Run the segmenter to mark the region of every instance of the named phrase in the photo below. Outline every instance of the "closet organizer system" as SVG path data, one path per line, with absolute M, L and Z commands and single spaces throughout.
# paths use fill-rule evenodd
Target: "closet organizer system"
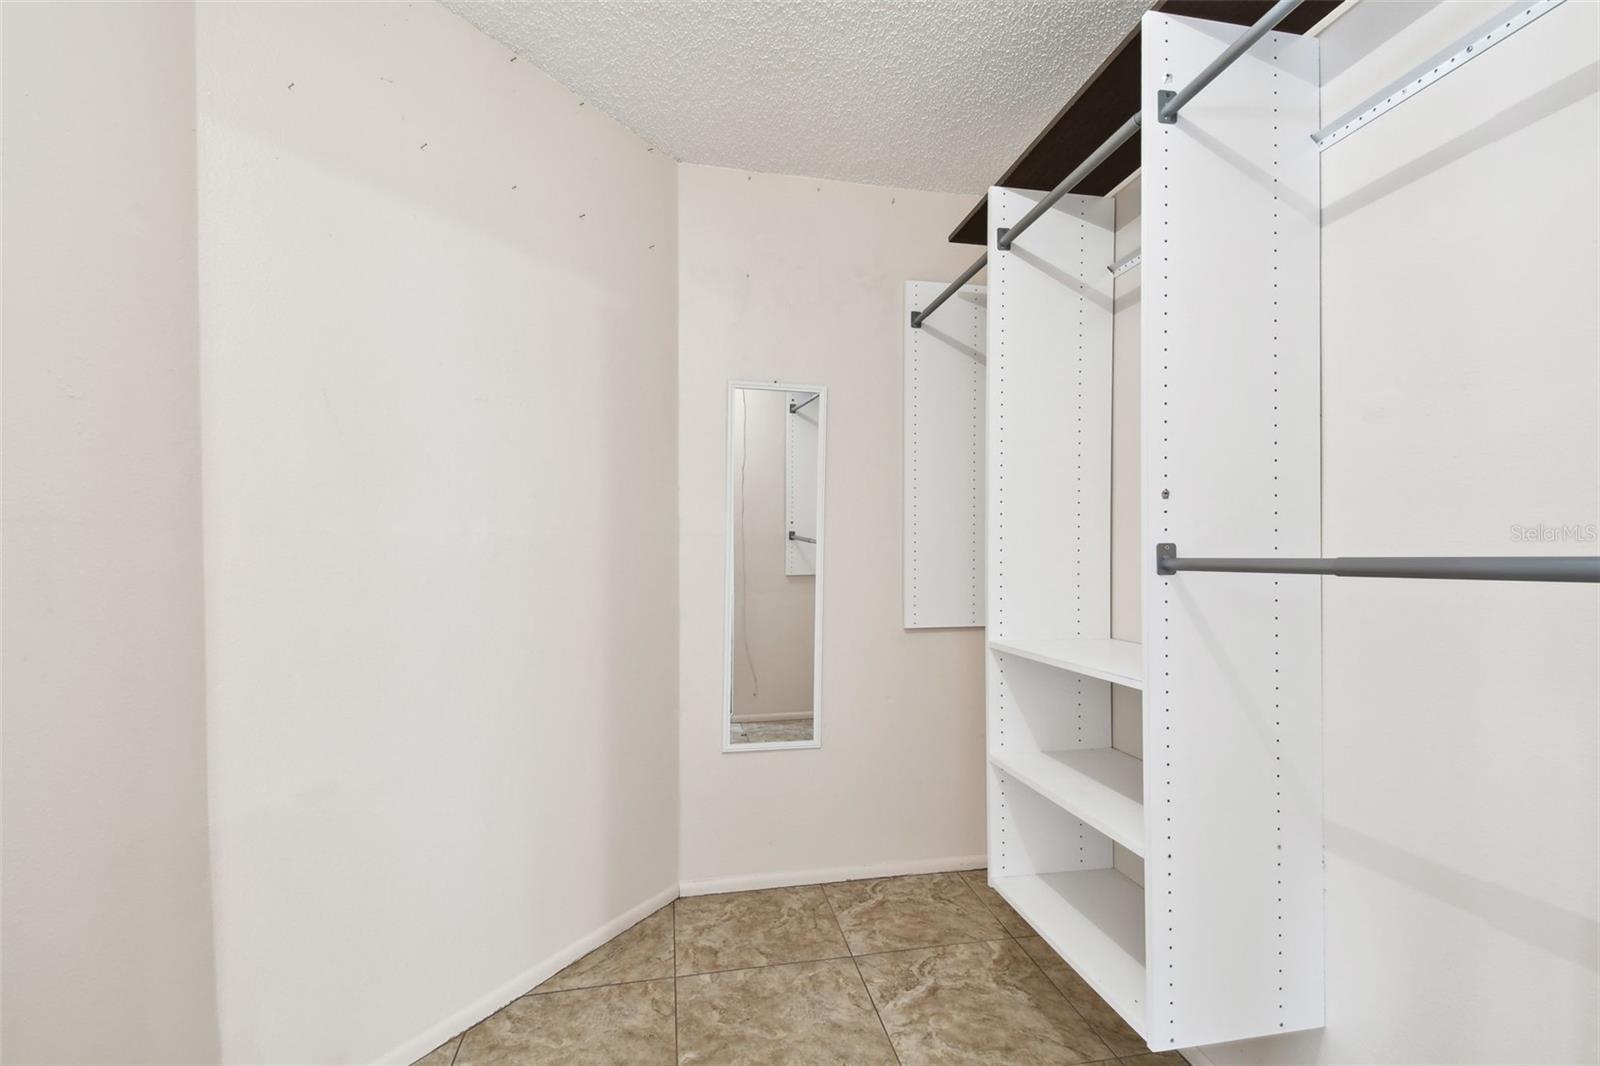
M 1457 64 L 1456 58 L 1418 71 L 1320 131 L 1318 41 L 1270 31 L 1299 1 L 1282 0 L 1250 28 L 1152 12 L 1142 18 L 1141 109 L 1050 193 L 996 187 L 990 191 L 988 253 L 911 319 L 912 331 L 987 264 L 987 699 L 989 879 L 994 888 L 1158 1051 L 1316 1027 L 1324 1023 L 1320 583 L 1303 575 L 1600 582 L 1600 558 L 1320 558 L 1319 151 Z M 1112 292 L 1115 274 L 1113 200 L 1070 190 L 1141 127 L 1140 491 L 1142 644 L 1110 638 Z M 1143 759 L 1112 747 L 1112 686 L 1142 690 Z M 1514 30 L 1510 21 L 1462 44 L 1461 62 Z M 1560 0 L 1540 0 L 1511 15 L 1531 21 Z

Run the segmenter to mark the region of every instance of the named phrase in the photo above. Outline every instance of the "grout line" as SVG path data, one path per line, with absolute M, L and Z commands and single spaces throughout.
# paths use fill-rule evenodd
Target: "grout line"
M 962 879 L 984 907 L 989 910 L 1009 938 L 1041 975 L 1049 986 L 1065 1003 L 1068 1008 L 1108 1050 L 1112 1050 L 1105 1038 L 1094 1025 L 1076 1006 L 1056 984 L 1034 956 L 1020 945 L 1020 939 L 1007 928 L 1005 923 L 970 882 L 964 876 Z M 1114 1054 L 1111 1060 L 1096 1060 L 1102 1062 L 1121 1061 Z M 1030 926 L 1030 936 L 1038 937 L 1037 933 L 1032 931 Z M 1047 949 L 1049 942 L 1044 942 Z
M 990 913 L 1006 936 L 1014 941 L 1021 939 L 1009 929 L 1001 915 L 992 908 L 971 881 L 962 874 L 958 874 L 962 881 L 978 900 L 981 906 Z M 1030 926 L 1030 935 L 1039 935 L 1032 931 Z
M 466 1031 L 464 1031 L 456 1038 L 456 1045 L 452 1053 L 450 1066 L 454 1065 L 459 1056 L 461 1048 L 465 1040 Z
M 823 894 L 841 936 L 845 941 L 847 949 L 851 951 L 851 961 L 876 1016 L 898 1066 L 903 1066 L 898 1051 L 883 1019 L 875 998 L 860 969 L 859 958 L 850 947 L 848 938 L 844 931 L 831 898 L 824 888 Z
M 798 959 L 781 962 L 770 962 L 683 974 L 678 976 L 675 980 L 681 980 L 697 977 L 703 977 L 780 967 L 834 961 L 851 958 L 850 954 L 818 958 Z
M 855 968 L 863 989 L 866 993 L 882 1030 L 894 1056 L 897 1064 L 903 1064 L 894 1041 L 888 1030 L 875 999 L 861 972 L 858 958 L 852 957 L 851 961 Z
M 1094 1025 L 1076 1006 L 1060 987 L 1052 980 L 1039 961 L 1030 953 L 1023 949 L 1023 953 L 1035 967 L 1050 987 L 1055 990 L 1071 1012 L 1078 1017 L 1094 1036 L 1102 1041 L 1108 1051 L 1112 1050 L 1109 1044 Z M 1042 941 L 1048 949 L 1050 944 Z M 1113 1060 L 1118 1058 L 1113 1051 Z
M 674 979 L 671 974 L 664 977 L 654 977 L 605 982 L 605 983 L 568 988 L 547 990 L 543 992 L 528 991 L 510 1002 L 519 1002 L 523 999 L 539 997 L 540 998 L 576 992 L 582 992 Z
M 865 952 L 852 957 L 859 958 L 871 958 L 886 955 L 920 951 L 938 950 L 950 947 L 977 944 L 999 943 L 1012 939 L 1008 935 L 1001 938 L 982 938 L 900 948 L 895 948 L 871 952 Z
M 676 979 L 742 972 L 752 970 L 854 958 L 868 958 L 917 951 L 926 951 L 973 944 L 994 943 L 1017 939 L 1004 932 L 1001 937 L 987 937 L 927 944 L 922 944 L 849 954 L 761 963 L 681 974 Z M 642 983 L 649 980 L 658 980 L 662 978 L 647 978 L 624 982 L 616 982 L 612 984 Z M 579 991 L 584 989 L 571 989 L 565 991 Z M 612 987 L 608 985 L 586 987 Z
M 1098 1025 L 1081 1011 L 1066 993 L 1051 980 L 1049 974 L 1044 971 L 1042 964 L 1023 948 L 1024 953 L 1040 972 L 1046 980 L 1066 1002 L 1069 1009 L 1080 1018 L 1093 1034 L 1106 1046 L 1108 1051 L 1111 1050 L 1110 1041 L 1106 1034 L 1102 1033 Z M 1138 1052 L 1131 1056 L 1120 1056 L 1113 1053 L 1113 1059 L 1100 1061 L 1112 1061 L 1121 1062 L 1129 1058 L 1136 1058 L 1146 1054 L 1159 1054 L 1149 1050 L 1147 1045 L 1147 1050 L 1143 1052 Z M 1054 952 L 1047 941 L 1039 938 L 1046 948 Z M 1063 958 L 1062 962 L 1070 971 L 1071 967 Z M 1094 995 L 1098 995 L 1091 986 L 1087 989 Z M 1134 1031 L 1134 1035 L 1142 1040 L 1145 1039 Z M 1079 975 L 1079 981 L 1087 985 Z M 1115 1014 L 1115 1009 L 1107 1005 Z M 1123 1019 L 1125 1025 L 1127 1020 Z M 1075 969 L 1071 972 L 1076 973 Z
M 674 1034 L 674 1064 L 681 1062 L 681 1053 L 679 1047 L 678 979 L 677 974 L 676 910 L 677 899 L 675 898 L 670 905 L 671 909 L 670 919 L 672 951 L 672 978 L 673 1000 Z

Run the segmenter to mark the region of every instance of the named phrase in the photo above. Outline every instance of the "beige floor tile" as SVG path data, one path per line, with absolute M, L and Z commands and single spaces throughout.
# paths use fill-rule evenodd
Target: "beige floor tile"
M 1188 1066 L 1187 1060 L 1177 1051 L 1170 1051 L 1162 1053 L 1152 1053 L 1130 1056 L 1119 1060 L 1120 1066 Z
M 1148 1054 L 1150 1049 L 1143 1039 L 1040 937 L 1019 938 L 1019 944 L 1039 965 L 1049 979 L 1118 1056 L 1134 1056 Z
M 524 996 L 468 1031 L 463 1037 L 454 1066 L 648 1066 L 675 1062 L 674 991 L 671 979 Z
M 457 1036 L 416 1061 L 412 1066 L 452 1066 L 453 1062 L 461 1037 Z
M 1111 1052 L 1042 974 L 1014 940 L 1004 940 L 868 956 L 856 960 L 901 1061 L 922 1066 L 1033 1063 L 1071 1064 L 1101 1061 L 1112 1057 Z
M 822 888 L 807 886 L 682 898 L 675 905 L 677 973 L 681 976 L 695 973 L 834 958 L 850 954 Z
M 540 993 L 670 977 L 674 976 L 673 921 L 672 908 L 669 904 L 587 954 L 532 990 Z
M 964 871 L 960 874 L 979 898 L 1007 932 L 1016 937 L 1036 936 L 1034 930 L 1027 923 L 987 882 L 987 870 L 981 869 L 973 871 Z
M 896 1058 L 852 959 L 844 958 L 684 977 L 678 980 L 678 1045 L 681 1064 L 750 1064 L 754 1066 L 895 1065 Z
M 734 723 L 734 743 L 762 743 L 808 741 L 813 739 L 813 724 L 810 720 L 800 721 Z
M 856 955 L 998 938 L 1005 935 L 1003 929 L 958 874 L 948 873 L 834 883 L 824 886 L 852 952 Z

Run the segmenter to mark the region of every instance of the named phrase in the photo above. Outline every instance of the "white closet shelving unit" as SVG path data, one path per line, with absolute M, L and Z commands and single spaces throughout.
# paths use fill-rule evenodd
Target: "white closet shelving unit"
M 1187 83 L 1244 28 L 1152 12 L 1144 16 L 1139 439 L 1141 643 L 1111 638 L 1112 415 L 1132 416 L 1131 397 L 1113 407 L 1112 368 L 1116 224 L 1110 198 L 1065 195 L 1004 252 L 989 237 L 988 650 L 989 875 L 992 886 L 1158 1051 L 1322 1025 L 1320 606 L 1317 585 L 1260 575 L 1155 574 L 1155 544 L 1176 541 L 1187 554 L 1319 555 L 1318 234 L 1318 65 L 1316 40 L 1272 32 L 1164 125 L 1156 119 L 1157 90 Z M 1112 745 L 1113 686 L 1142 692 L 1142 741 L 1131 752 Z M 1014 225 L 1044 194 L 996 187 L 988 198 L 991 230 Z

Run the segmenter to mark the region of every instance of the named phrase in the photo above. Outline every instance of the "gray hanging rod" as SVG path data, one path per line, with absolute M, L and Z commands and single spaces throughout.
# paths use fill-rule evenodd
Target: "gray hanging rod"
M 1156 573 L 1165 576 L 1187 571 L 1326 575 L 1348 577 L 1518 581 L 1600 582 L 1600 556 L 1378 557 L 1292 558 L 1181 558 L 1174 543 L 1157 544 Z
M 1280 0 L 1180 91 L 1163 90 L 1158 93 L 1158 119 L 1164 123 L 1175 122 L 1181 108 L 1300 4 L 1303 0 Z M 1009 251 L 1014 241 L 1040 217 L 1133 136 L 1141 127 L 1142 115 L 1137 113 L 1130 118 L 1015 224 L 998 230 L 996 245 L 1000 251 Z M 924 308 L 910 313 L 911 329 L 921 328 L 922 322 L 986 265 L 987 253 L 981 256 L 956 280 Z
M 1222 52 L 1195 77 L 1179 91 L 1163 90 L 1158 92 L 1158 122 L 1165 124 L 1174 123 L 1182 107 L 1207 86 L 1263 36 L 1298 7 L 1302 0 L 1279 0 L 1267 12 Z
M 803 408 L 818 399 L 821 394 L 812 394 L 809 398 L 799 403 L 791 403 L 788 411 L 792 414 L 797 413 Z
M 999 230 L 996 247 L 1002 251 L 1009 251 L 1014 240 L 1134 134 L 1140 128 L 1141 116 L 1136 114 L 1128 120 L 1052 190 L 1047 194 L 1013 226 Z M 923 321 L 987 264 L 986 252 L 920 312 L 911 312 L 910 323 L 912 328 L 920 328 Z
M 987 253 L 986 251 L 956 279 L 937 296 L 922 311 L 913 311 L 910 316 L 910 326 L 914 329 L 921 328 L 922 322 L 953 295 L 986 265 Z
M 788 532 L 788 540 L 808 543 L 813 545 L 817 543 L 815 539 L 799 535 L 792 530 Z
M 1180 109 L 1300 4 L 1303 0 L 1280 0 L 1229 46 L 1180 91 L 1163 90 L 1158 94 L 1158 119 L 1163 123 L 1175 122 Z M 1140 129 L 1143 114 L 1137 113 L 1130 118 L 1015 224 L 999 230 L 996 245 L 1000 251 L 1008 251 L 1015 240 L 1052 206 L 1098 167 Z
M 1018 221 L 1011 226 L 998 229 L 996 245 L 1000 251 L 1009 251 L 1013 242 L 1057 202 L 1099 166 L 1139 130 L 1143 118 L 1137 112 L 1126 121 Z

